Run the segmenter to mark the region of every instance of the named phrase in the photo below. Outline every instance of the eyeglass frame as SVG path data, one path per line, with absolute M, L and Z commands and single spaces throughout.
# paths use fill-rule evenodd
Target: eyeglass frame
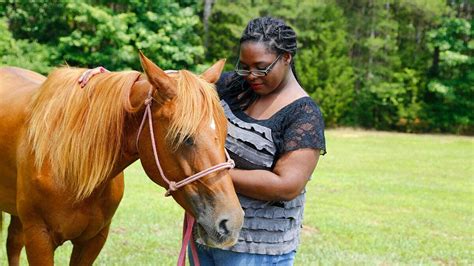
M 238 66 L 240 62 L 238 60 L 237 62 L 234 70 L 237 74 L 238 75 L 244 77 L 250 76 L 252 74 L 256 77 L 260 77 L 267 76 L 268 74 L 273 68 L 276 64 L 279 59 L 281 58 L 282 54 L 277 55 L 279 56 L 265 69 L 263 70 L 247 70 L 239 69 Z M 243 73 L 248 73 L 246 74 L 241 74 Z M 241 73 L 238 72 L 240 71 Z M 246 71 L 244 72 L 241 71 Z

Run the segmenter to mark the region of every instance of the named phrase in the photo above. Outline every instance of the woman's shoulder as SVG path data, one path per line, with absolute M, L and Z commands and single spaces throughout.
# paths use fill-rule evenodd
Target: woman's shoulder
M 215 86 L 220 98 L 222 98 L 226 95 L 229 94 L 229 87 L 233 80 L 235 80 L 234 73 L 233 71 L 228 71 L 230 72 L 223 72 L 218 80 L 215 84 Z
M 315 101 L 310 96 L 299 98 L 299 99 L 290 104 L 288 109 L 286 111 L 286 115 L 282 122 L 282 124 L 284 135 L 284 139 L 282 147 L 283 152 L 286 152 L 302 148 L 315 148 L 320 150 L 321 154 L 326 154 L 326 149 L 324 131 L 325 126 L 323 117 L 319 107 Z
M 291 118 L 298 118 L 298 117 L 316 114 L 320 114 L 320 110 L 319 107 L 315 101 L 309 96 L 305 96 L 298 98 L 293 101 L 287 105 L 281 110 L 283 115 L 285 115 Z
M 218 90 L 223 89 L 228 85 L 231 80 L 233 76 L 234 71 L 230 71 L 226 72 L 223 72 L 220 77 L 218 81 L 216 82 L 216 86 Z

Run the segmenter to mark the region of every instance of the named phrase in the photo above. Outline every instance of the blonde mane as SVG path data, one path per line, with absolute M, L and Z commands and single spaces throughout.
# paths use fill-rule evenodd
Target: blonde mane
M 84 88 L 80 88 L 77 81 L 85 69 L 60 68 L 51 73 L 35 95 L 29 108 L 28 126 L 28 136 L 35 159 L 35 165 L 40 172 L 45 163 L 50 167 L 54 180 L 75 195 L 76 200 L 85 199 L 99 185 L 108 177 L 118 157 L 121 146 L 125 115 L 133 109 L 129 100 L 130 90 L 140 73 L 133 71 L 101 74 L 93 78 Z
M 197 133 L 201 124 L 208 125 L 213 118 L 218 132 L 222 132 L 226 127 L 226 118 L 214 85 L 209 83 L 201 78 L 186 70 L 180 70 L 177 75 L 177 96 L 173 99 L 175 107 L 166 139 L 174 151 L 189 137 L 194 137 Z

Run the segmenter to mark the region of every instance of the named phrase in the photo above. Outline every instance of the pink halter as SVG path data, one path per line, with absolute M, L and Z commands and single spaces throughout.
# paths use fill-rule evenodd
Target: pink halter
M 151 106 L 153 100 L 152 93 L 153 88 L 148 92 L 148 96 L 144 103 L 146 106 L 144 114 L 138 133 L 136 143 L 138 151 L 138 145 L 139 137 L 143 129 L 147 116 L 149 124 L 150 135 L 155 162 L 160 174 L 163 179 L 169 186 L 165 196 L 170 196 L 171 192 L 175 191 L 181 187 L 212 173 L 227 168 L 232 169 L 235 165 L 234 161 L 230 157 L 227 151 L 224 149 L 227 158 L 227 162 L 223 162 L 188 177 L 178 182 L 170 181 L 166 176 L 163 171 L 159 161 L 154 135 L 152 119 Z M 186 212 L 183 224 L 183 238 L 182 245 L 178 261 L 178 265 L 185 265 L 186 249 L 187 246 L 192 237 L 192 230 L 194 222 L 194 217 L 187 213 Z M 194 241 L 191 241 L 191 248 L 193 255 L 193 260 L 195 265 L 199 266 L 199 263 L 196 249 Z
M 146 106 L 145 112 L 138 132 L 136 143 L 138 148 L 139 137 L 143 129 L 146 118 L 148 117 L 149 126 L 152 145 L 155 162 L 160 174 L 164 180 L 169 186 L 165 196 L 170 196 L 171 191 L 175 191 L 181 187 L 195 181 L 200 178 L 210 174 L 217 171 L 227 168 L 234 168 L 235 164 L 233 160 L 230 157 L 227 151 L 224 149 L 227 158 L 227 162 L 220 163 L 197 173 L 177 182 L 169 180 L 164 173 L 160 164 L 157 151 L 154 135 L 152 119 L 151 106 L 152 102 L 154 99 L 152 96 L 152 90 L 150 90 L 147 98 L 144 102 Z

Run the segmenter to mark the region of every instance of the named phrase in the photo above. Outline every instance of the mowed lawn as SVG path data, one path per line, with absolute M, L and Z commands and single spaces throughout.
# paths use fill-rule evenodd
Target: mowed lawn
M 326 131 L 328 154 L 322 157 L 312 179 L 308 184 L 304 226 L 295 265 L 473 265 L 474 259 L 474 138 L 442 135 L 420 135 L 363 131 L 348 129 Z M 183 210 L 171 199 L 163 197 L 165 189 L 156 186 L 144 174 L 138 162 L 127 169 L 125 196 L 115 216 L 107 243 L 96 261 L 96 265 L 175 265 L 179 251 Z M 67 265 L 71 247 L 70 243 L 66 243 L 56 251 L 56 265 Z M 1 238 L 0 265 L 7 265 L 5 247 L 6 227 Z M 27 265 L 24 251 L 22 257 L 23 265 Z M 8 219 L 4 216 L 4 228 Z

